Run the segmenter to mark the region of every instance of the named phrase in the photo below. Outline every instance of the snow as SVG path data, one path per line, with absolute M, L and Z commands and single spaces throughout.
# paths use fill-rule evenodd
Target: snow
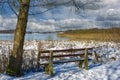
M 87 71 L 87 70 L 80 69 L 77 67 L 76 66 L 74 63 L 68 64 L 56 65 L 54 68 L 55 71 L 54 74 L 55 72 L 54 76 L 45 75 L 44 72 L 32 72 L 25 75 L 21 77 L 11 77 L 4 74 L 1 74 L 0 76 L 0 80 L 120 80 L 120 60 L 116 60 L 118 61 L 114 61 L 110 64 L 102 64 L 104 65 L 97 64 L 93 66 L 90 67 L 90 70 Z
M 94 50 L 98 53 L 101 58 L 101 63 L 93 64 L 91 61 L 89 64 L 89 70 L 81 69 L 74 63 L 73 62 L 69 63 L 61 64 L 55 64 L 54 67 L 54 75 L 52 76 L 46 75 L 44 71 L 34 72 L 24 73 L 24 75 L 20 77 L 17 77 L 9 76 L 4 73 L 0 74 L 0 80 L 120 80 L 120 43 L 110 42 L 92 41 L 53 41 L 43 41 L 45 40 L 41 41 L 40 42 L 45 45 L 40 46 L 45 50 L 46 49 L 53 49 L 51 50 L 60 49 L 64 49 L 77 48 L 94 47 L 95 47 Z M 0 55 L 4 53 L 6 55 L 8 55 L 9 49 L 9 48 L 12 49 L 13 42 L 9 41 L 0 41 Z M 37 50 L 37 45 L 39 41 L 38 41 L 32 40 L 34 41 L 26 41 L 24 47 L 25 50 Z

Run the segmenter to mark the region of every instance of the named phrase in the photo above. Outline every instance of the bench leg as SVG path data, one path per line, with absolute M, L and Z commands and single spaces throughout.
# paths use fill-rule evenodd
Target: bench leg
M 84 62 L 84 66 L 87 71 L 88 69 L 88 51 L 89 50 L 85 49 L 85 53 L 84 58 L 85 58 Z
M 45 74 L 49 74 L 49 65 L 45 65 Z
M 98 55 L 95 50 L 93 53 L 94 58 L 93 63 L 95 64 L 99 62 Z
M 51 63 L 49 66 L 49 73 L 52 77 L 53 73 L 54 75 L 53 70 L 53 65 Z
M 52 76 L 53 74 L 53 65 L 51 64 L 47 64 L 49 65 L 45 65 L 45 74 L 48 74 Z
M 83 68 L 82 67 L 84 60 L 80 60 L 79 63 L 79 68 Z
M 54 52 L 50 51 L 49 58 L 49 73 L 52 77 L 53 73 L 53 53 Z
M 54 74 L 53 71 L 53 65 L 49 64 L 47 65 L 45 65 L 45 74 L 48 74 L 52 76 Z

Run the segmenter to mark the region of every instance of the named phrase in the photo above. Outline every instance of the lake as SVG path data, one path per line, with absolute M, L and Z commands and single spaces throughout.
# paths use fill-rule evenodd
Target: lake
M 67 40 L 67 38 L 59 38 L 57 35 L 57 33 L 33 33 L 31 34 L 26 34 L 25 36 L 25 40 Z M 0 34 L 0 40 L 14 40 L 14 34 Z

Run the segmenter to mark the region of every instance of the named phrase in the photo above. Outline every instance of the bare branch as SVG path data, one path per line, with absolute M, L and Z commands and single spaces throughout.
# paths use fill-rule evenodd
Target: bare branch
M 45 2 L 47 3 L 42 3 L 38 4 L 30 5 L 30 7 L 41 7 L 46 8 L 50 7 L 48 8 L 58 6 L 66 5 L 72 2 L 72 0 L 71 0 L 63 3 L 58 3 L 54 1 L 55 2 L 47 2 L 49 3 Z
M 18 15 L 16 11 L 15 11 L 9 2 L 8 3 L 8 4 L 10 8 L 17 17 Z
M 31 13 L 28 15 L 37 15 L 42 14 L 46 12 L 55 8 L 54 6 L 54 8 L 50 8 L 42 12 L 39 12 Z
M 66 5 L 72 2 L 72 0 L 69 1 L 64 3 L 49 2 L 46 3 L 42 4 L 44 3 L 40 4 L 30 5 L 30 7 L 38 7 L 49 8 L 47 10 L 40 12 L 29 13 L 29 15 L 37 15 L 42 14 L 57 7 L 58 6 Z M 48 1 L 49 0 L 47 0 L 47 1 Z
M 35 15 L 42 14 L 57 7 L 62 6 L 71 6 L 75 7 L 75 11 L 76 13 L 80 13 L 80 12 L 85 10 L 86 9 L 90 9 L 92 8 L 88 6 L 95 6 L 95 8 L 100 7 L 98 6 L 97 6 L 95 2 L 99 3 L 97 2 L 101 0 L 31 0 L 30 7 L 30 11 L 32 12 L 28 12 L 31 14 L 29 15 Z M 19 9 L 20 5 L 19 7 L 20 3 L 18 2 L 22 0 L 0 0 L 1 5 L 2 4 L 7 3 L 12 11 L 13 11 L 16 16 L 17 16 L 17 9 Z M 44 9 L 48 9 L 44 11 L 42 11 L 42 8 Z M 41 11 L 38 11 L 39 10 Z

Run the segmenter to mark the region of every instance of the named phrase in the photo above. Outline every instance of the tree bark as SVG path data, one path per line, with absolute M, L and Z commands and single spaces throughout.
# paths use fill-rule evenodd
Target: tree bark
M 9 60 L 9 65 L 8 65 L 6 73 L 9 75 L 16 76 L 20 76 L 22 72 L 22 58 L 23 52 L 24 38 L 26 30 L 28 18 L 28 14 L 29 10 L 30 0 L 19 0 L 20 6 L 19 14 L 18 15 L 18 19 L 15 32 L 14 39 L 13 51 L 11 53 Z

